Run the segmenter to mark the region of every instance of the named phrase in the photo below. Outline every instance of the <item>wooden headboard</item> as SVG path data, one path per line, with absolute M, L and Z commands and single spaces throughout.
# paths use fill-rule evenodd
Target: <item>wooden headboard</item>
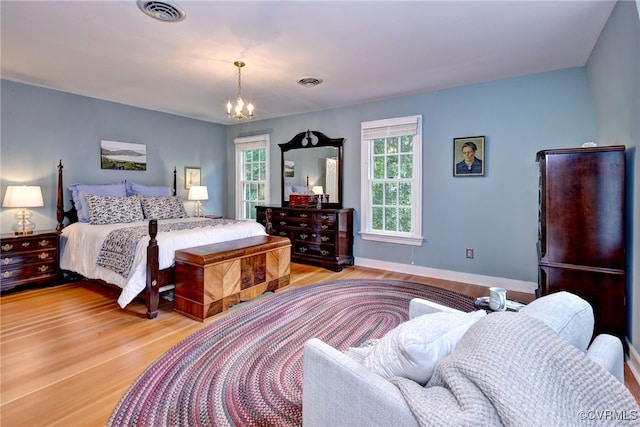
M 64 205 L 63 166 L 60 159 L 58 166 L 57 200 L 56 211 L 56 216 L 57 224 L 56 229 L 59 233 L 64 227 L 64 219 L 67 218 L 70 224 L 78 221 L 77 211 L 73 199 L 71 199 L 71 208 L 65 212 Z M 173 174 L 173 182 L 172 193 L 175 197 L 177 193 L 177 172 L 176 167 L 174 167 Z

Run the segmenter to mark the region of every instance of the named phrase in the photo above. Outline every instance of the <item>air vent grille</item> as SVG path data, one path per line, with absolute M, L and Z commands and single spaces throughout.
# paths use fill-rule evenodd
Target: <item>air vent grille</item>
M 301 85 L 309 88 L 314 87 L 322 83 L 322 80 L 317 78 L 311 77 L 304 77 L 306 78 L 301 78 L 296 82 Z
M 162 22 L 178 22 L 184 20 L 186 17 L 186 13 L 181 7 L 174 3 L 166 0 L 164 1 L 137 0 L 138 7 L 147 15 Z

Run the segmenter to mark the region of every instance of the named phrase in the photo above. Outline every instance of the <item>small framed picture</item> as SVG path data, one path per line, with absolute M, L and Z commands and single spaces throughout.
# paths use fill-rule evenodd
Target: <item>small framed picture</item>
M 485 136 L 475 136 L 471 137 L 453 138 L 453 177 L 476 177 L 485 175 L 486 156 L 485 141 Z
M 198 167 L 185 167 L 185 180 L 184 178 L 185 185 L 185 189 L 189 189 L 192 186 L 201 186 L 201 169 Z

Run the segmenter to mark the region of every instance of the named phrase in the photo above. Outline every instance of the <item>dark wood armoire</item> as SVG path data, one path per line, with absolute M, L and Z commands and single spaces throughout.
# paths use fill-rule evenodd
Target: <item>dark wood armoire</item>
M 595 323 L 594 334 L 607 333 L 620 337 L 626 349 L 625 303 L 625 146 L 606 146 L 585 148 L 541 150 L 536 154 L 539 165 L 539 237 L 538 242 L 539 276 L 538 297 L 563 290 L 577 294 L 589 302 L 594 309 Z

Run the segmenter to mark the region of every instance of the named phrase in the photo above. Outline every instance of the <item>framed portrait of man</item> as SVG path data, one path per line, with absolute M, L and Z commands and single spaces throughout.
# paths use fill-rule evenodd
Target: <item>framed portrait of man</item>
M 485 176 L 486 158 L 485 136 L 474 136 L 470 137 L 453 138 L 453 177 L 472 177 Z

